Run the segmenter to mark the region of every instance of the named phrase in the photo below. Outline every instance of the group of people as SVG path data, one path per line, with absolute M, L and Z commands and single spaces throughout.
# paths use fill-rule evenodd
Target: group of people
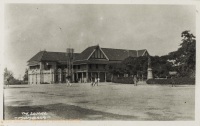
M 100 78 L 95 78 L 97 77 L 94 78 L 93 76 L 91 79 L 91 86 L 93 86 L 97 85 L 97 87 L 100 81 Z
M 92 77 L 91 78 L 91 86 L 93 86 L 97 85 L 97 87 L 100 81 L 100 78 Z M 72 84 L 70 82 L 70 77 L 66 77 L 66 80 L 67 86 L 72 86 Z
M 91 86 L 93 86 L 97 85 L 97 87 L 100 81 L 100 78 L 92 77 L 91 78 Z M 72 84 L 70 82 L 70 77 L 66 77 L 66 80 L 67 86 L 72 86 Z M 137 86 L 138 80 L 136 76 L 135 75 L 133 79 L 134 85 L 135 86 Z
M 67 86 L 72 86 L 72 84 L 70 82 L 70 77 L 68 77 L 70 76 L 66 77 L 66 80 Z

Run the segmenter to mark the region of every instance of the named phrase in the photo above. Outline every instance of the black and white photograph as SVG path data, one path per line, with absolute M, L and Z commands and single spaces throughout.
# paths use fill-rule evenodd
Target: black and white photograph
M 63 120 L 70 121 L 165 121 L 195 121 L 195 101 L 196 73 L 197 69 L 196 62 L 196 15 L 200 13 L 196 8 L 196 4 L 85 4 L 55 3 L 5 3 L 4 8 L 4 51 L 3 55 L 4 59 L 3 74 L 3 121 L 59 121 Z

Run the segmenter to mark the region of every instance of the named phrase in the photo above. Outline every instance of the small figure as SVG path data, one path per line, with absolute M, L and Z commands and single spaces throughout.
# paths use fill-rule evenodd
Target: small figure
M 91 77 L 91 86 L 94 86 L 94 79 L 95 78 Z
M 175 87 L 175 82 L 173 76 L 172 79 L 172 87 Z
M 97 81 L 97 87 L 100 81 L 100 78 L 98 76 Z
M 10 79 L 8 77 L 7 80 L 7 85 L 6 83 L 7 87 L 9 87 L 9 83 Z
M 97 83 L 97 87 L 98 86 L 97 82 L 97 78 L 95 76 L 94 87 Z
M 137 81 L 138 81 L 136 76 L 135 75 L 133 79 L 134 83 L 134 86 L 137 86 Z
M 69 75 L 66 79 L 67 86 L 72 86 L 72 85 L 69 80 L 70 80 L 70 79 Z

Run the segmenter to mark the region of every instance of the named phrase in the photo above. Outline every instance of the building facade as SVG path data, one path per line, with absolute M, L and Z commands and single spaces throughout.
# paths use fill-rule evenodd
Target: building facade
M 106 65 L 112 63 L 119 63 L 130 56 L 133 57 L 146 56 L 150 55 L 149 54 L 146 49 L 142 50 L 132 50 L 118 49 L 106 48 L 102 48 L 98 45 L 96 46 L 92 46 L 87 48 L 83 51 L 80 53 L 73 53 L 73 57 L 72 60 L 70 60 L 67 52 L 53 52 L 41 51 L 39 52 L 28 61 L 28 68 L 29 66 L 28 75 L 28 83 L 30 84 L 61 83 L 65 83 L 66 81 L 66 77 L 70 77 L 71 81 L 74 82 L 82 82 L 80 83 L 90 82 L 92 77 L 96 77 L 100 78 L 100 81 L 103 82 L 110 78 L 109 74 L 106 70 Z

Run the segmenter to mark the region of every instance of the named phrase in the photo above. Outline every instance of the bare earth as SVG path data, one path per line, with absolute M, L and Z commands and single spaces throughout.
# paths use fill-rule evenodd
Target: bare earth
M 65 84 L 54 84 L 32 85 L 17 85 L 4 88 L 4 117 L 6 120 L 23 119 L 31 119 L 29 118 L 18 118 L 21 117 L 31 117 L 35 116 L 36 118 L 42 115 L 38 112 L 45 112 L 45 118 L 41 119 L 56 120 L 70 120 L 138 120 L 136 121 L 145 120 L 156 120 L 154 121 L 163 120 L 194 120 L 195 112 L 195 86 L 188 85 L 173 87 L 170 85 L 160 86 L 162 85 L 146 85 L 144 84 L 136 86 L 128 84 L 100 83 L 100 85 L 93 87 L 88 83 L 84 84 L 73 84 L 72 87 L 69 87 Z M 24 116 L 23 112 L 29 113 L 29 115 L 25 115 Z M 35 114 L 37 115 L 30 115 L 31 113 Z

